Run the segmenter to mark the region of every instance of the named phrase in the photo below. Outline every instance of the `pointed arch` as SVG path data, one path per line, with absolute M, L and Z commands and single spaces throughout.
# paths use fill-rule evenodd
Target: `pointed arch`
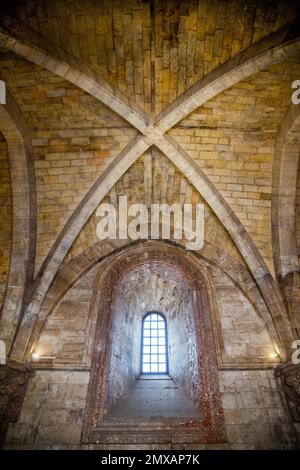
M 277 135 L 273 168 L 272 209 L 273 236 L 274 250 L 274 257 L 276 272 L 279 278 L 285 278 L 289 273 L 299 270 L 296 244 L 296 227 L 295 214 L 297 174 L 299 165 L 300 143 L 300 105 L 291 105 L 284 117 Z
M 1 337 L 6 343 L 7 352 L 11 347 L 14 336 L 21 321 L 23 308 L 26 301 L 26 292 L 32 279 L 35 260 L 36 236 L 36 201 L 35 178 L 30 134 L 19 109 L 10 92 L 6 89 L 6 105 L 0 105 L 0 129 L 6 139 L 8 152 L 11 177 L 13 213 L 12 248 L 6 294 L 2 309 L 0 323 Z

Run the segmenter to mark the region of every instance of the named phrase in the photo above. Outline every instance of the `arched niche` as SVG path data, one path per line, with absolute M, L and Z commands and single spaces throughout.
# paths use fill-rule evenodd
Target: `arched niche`
M 205 272 L 197 261 L 191 261 L 191 255 L 187 258 L 184 251 L 176 247 L 157 242 L 152 244 L 141 244 L 122 253 L 113 259 L 99 275 L 95 283 L 93 304 L 94 314 L 97 318 L 92 356 L 91 375 L 88 391 L 82 438 L 84 442 L 108 444 L 112 442 L 129 443 L 133 442 L 162 443 L 222 443 L 226 441 L 223 412 L 218 381 L 218 369 L 211 315 L 212 303 L 209 281 Z M 130 386 L 140 373 L 141 322 L 144 315 L 149 310 L 162 312 L 168 321 L 169 334 L 170 374 L 199 412 L 197 419 L 180 419 L 175 416 L 166 418 L 158 417 L 150 420 L 142 417 L 135 419 L 128 418 L 118 422 L 109 419 L 109 411 Z M 154 283 L 160 284 L 160 289 L 155 288 Z M 169 295 L 169 299 L 161 300 L 165 295 Z

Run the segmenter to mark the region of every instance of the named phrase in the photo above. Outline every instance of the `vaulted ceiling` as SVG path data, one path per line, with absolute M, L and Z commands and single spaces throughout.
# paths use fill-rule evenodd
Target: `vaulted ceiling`
M 0 32 L 0 78 L 6 82 L 9 100 L 0 113 L 0 128 L 4 137 L 0 143 L 2 165 L 0 170 L 1 188 L 6 201 L 1 212 L 1 240 L 6 240 L 1 251 L 1 293 L 8 286 L 17 284 L 20 308 L 14 312 L 9 302 L 4 304 L 2 317 L 7 339 L 11 343 L 15 327 L 22 326 L 14 344 L 13 355 L 17 360 L 24 357 L 27 342 L 46 295 L 59 270 L 96 243 L 96 209 L 101 200 L 114 201 L 119 194 L 126 194 L 132 202 L 201 202 L 205 204 L 206 223 L 205 240 L 248 269 L 257 284 L 272 318 L 277 318 L 284 342 L 293 336 L 278 288 L 272 243 L 274 236 L 273 228 L 281 225 L 272 219 L 272 198 L 275 190 L 273 169 L 279 128 L 291 106 L 292 82 L 300 77 L 299 2 L 271 1 L 264 2 L 231 0 L 147 1 L 132 0 L 44 1 L 5 1 L 1 7 Z M 34 240 L 25 247 L 34 270 L 24 267 L 19 286 L 5 267 L 17 268 L 10 248 L 11 240 L 19 239 L 12 228 L 18 225 L 18 208 L 24 209 L 18 198 L 11 216 L 10 191 L 14 192 L 13 162 L 23 154 L 24 199 L 28 201 L 27 222 L 21 230 L 26 240 Z M 11 167 L 12 190 L 7 175 L 8 160 Z M 13 317 L 13 328 L 8 326 Z

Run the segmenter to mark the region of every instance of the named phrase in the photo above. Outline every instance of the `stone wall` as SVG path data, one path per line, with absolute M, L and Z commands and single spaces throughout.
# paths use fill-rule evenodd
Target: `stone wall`
M 52 312 L 48 316 L 45 320 L 45 324 L 38 343 L 35 348 L 34 352 L 41 356 L 54 357 L 53 361 L 57 364 L 61 363 L 78 364 L 82 365 L 86 363 L 89 350 L 89 346 L 91 338 L 91 330 L 90 307 L 94 280 L 96 273 L 95 269 L 91 269 L 85 276 L 76 283 L 74 287 L 65 294 Z
M 12 423 L 9 428 L 6 441 L 9 446 L 34 448 L 41 447 L 51 448 L 69 446 L 79 446 L 82 426 L 82 419 L 87 390 L 87 386 L 89 379 L 89 372 L 85 371 L 36 371 L 35 375 L 30 380 L 27 389 L 20 416 L 17 423 Z
M 117 285 L 114 294 L 112 316 L 113 314 L 112 350 L 110 364 L 109 389 L 107 409 L 114 405 L 118 400 L 129 388 L 138 376 L 140 372 L 140 358 L 141 336 L 141 321 L 140 323 L 141 312 L 135 311 L 132 307 L 132 299 L 136 294 L 128 285 L 124 293 L 124 283 L 123 286 Z
M 195 390 L 199 389 L 199 375 L 197 360 L 193 298 L 193 294 L 182 274 L 177 270 L 163 263 L 147 264 L 128 272 L 116 288 L 114 304 L 114 321 L 112 347 L 112 355 L 110 367 L 110 404 L 114 403 L 126 390 L 140 373 L 141 343 L 142 319 L 147 313 L 155 311 L 164 314 L 167 323 L 169 368 L 170 375 L 174 378 L 175 382 L 183 388 L 187 396 L 197 404 L 198 400 L 194 395 Z
M 216 304 L 215 312 L 217 324 L 220 328 L 221 344 L 221 353 L 222 363 L 229 365 L 235 364 L 239 365 L 244 364 L 246 368 L 250 364 L 258 364 L 270 362 L 272 355 L 276 352 L 269 333 L 262 319 L 258 310 L 256 310 L 242 290 L 236 286 L 230 277 L 226 275 L 220 270 L 209 267 L 209 272 L 214 289 L 213 293 Z
M 295 445 L 295 435 L 290 416 L 283 402 L 277 386 L 273 370 L 239 371 L 231 371 L 220 371 L 219 376 L 228 440 L 230 447 L 237 449 L 276 449 L 293 448 Z
M 20 416 L 17 423 L 10 423 L 5 448 L 79 448 L 82 425 L 82 419 L 89 378 L 89 373 L 85 371 L 44 371 L 40 370 L 35 373 L 34 377 L 30 378 Z M 272 370 L 232 371 L 220 371 L 219 375 L 228 441 L 227 445 L 218 447 L 227 447 L 235 449 L 269 449 L 292 448 L 295 444 L 295 437 L 290 418 L 281 400 Z M 199 443 L 199 448 L 209 448 L 209 446 L 204 446 Z

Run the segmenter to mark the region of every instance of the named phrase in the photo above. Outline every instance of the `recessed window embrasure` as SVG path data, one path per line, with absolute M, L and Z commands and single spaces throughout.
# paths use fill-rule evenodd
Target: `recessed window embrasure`
M 150 312 L 143 318 L 142 327 L 142 338 L 141 361 L 141 374 L 167 374 L 168 372 L 167 336 L 167 325 L 165 317 L 161 314 L 154 312 Z

